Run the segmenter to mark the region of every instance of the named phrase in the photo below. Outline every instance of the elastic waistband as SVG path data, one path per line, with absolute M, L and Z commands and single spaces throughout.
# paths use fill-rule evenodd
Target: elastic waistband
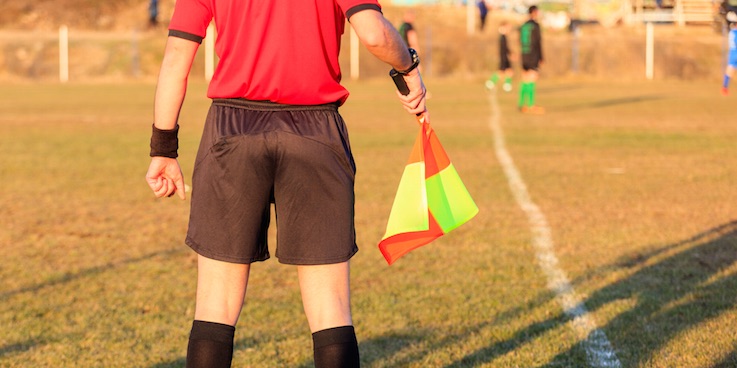
M 339 105 L 337 102 L 333 103 L 316 105 L 297 105 L 281 104 L 269 101 L 255 101 L 238 98 L 220 99 L 213 99 L 213 105 L 247 109 L 249 110 L 262 111 L 317 111 L 324 110 L 337 112 Z

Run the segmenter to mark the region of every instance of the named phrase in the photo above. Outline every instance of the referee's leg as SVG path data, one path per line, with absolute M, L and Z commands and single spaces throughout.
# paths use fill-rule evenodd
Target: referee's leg
M 195 317 L 191 331 L 187 353 L 187 368 L 225 368 L 231 366 L 235 326 L 243 306 L 250 268 L 250 264 L 238 264 L 219 261 L 198 255 L 198 280 L 196 300 Z
M 343 368 L 360 367 L 357 341 L 352 321 L 350 302 L 350 267 L 349 260 L 341 263 L 321 265 L 298 266 L 298 272 L 303 304 L 313 338 L 315 364 L 316 368 Z

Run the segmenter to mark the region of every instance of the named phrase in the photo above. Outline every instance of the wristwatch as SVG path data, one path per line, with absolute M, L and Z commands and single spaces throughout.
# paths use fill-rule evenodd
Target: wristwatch
M 401 71 L 393 69 L 399 74 L 402 75 L 406 75 L 408 74 L 415 69 L 419 65 L 420 61 L 419 57 L 417 53 L 413 48 L 409 48 L 408 50 L 412 59 L 412 64 L 408 69 Z

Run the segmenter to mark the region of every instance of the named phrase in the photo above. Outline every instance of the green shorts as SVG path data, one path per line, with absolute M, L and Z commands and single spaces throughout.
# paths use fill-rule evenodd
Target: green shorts
M 340 263 L 350 259 L 357 251 L 354 220 L 354 192 L 355 164 L 351 151 L 346 127 L 335 104 L 308 106 L 297 106 L 233 99 L 215 99 L 208 114 L 193 171 L 190 219 L 186 243 L 199 254 L 205 257 L 228 262 L 245 264 L 268 259 L 267 231 L 270 221 L 271 204 L 274 203 L 277 234 L 276 256 L 281 263 L 303 265 Z

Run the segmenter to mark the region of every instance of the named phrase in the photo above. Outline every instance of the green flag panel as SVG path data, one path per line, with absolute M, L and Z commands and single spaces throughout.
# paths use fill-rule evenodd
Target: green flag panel
M 447 233 L 473 218 L 478 213 L 478 209 L 458 174 L 452 163 L 448 167 L 426 180 L 428 208 L 437 221 L 444 233 Z

